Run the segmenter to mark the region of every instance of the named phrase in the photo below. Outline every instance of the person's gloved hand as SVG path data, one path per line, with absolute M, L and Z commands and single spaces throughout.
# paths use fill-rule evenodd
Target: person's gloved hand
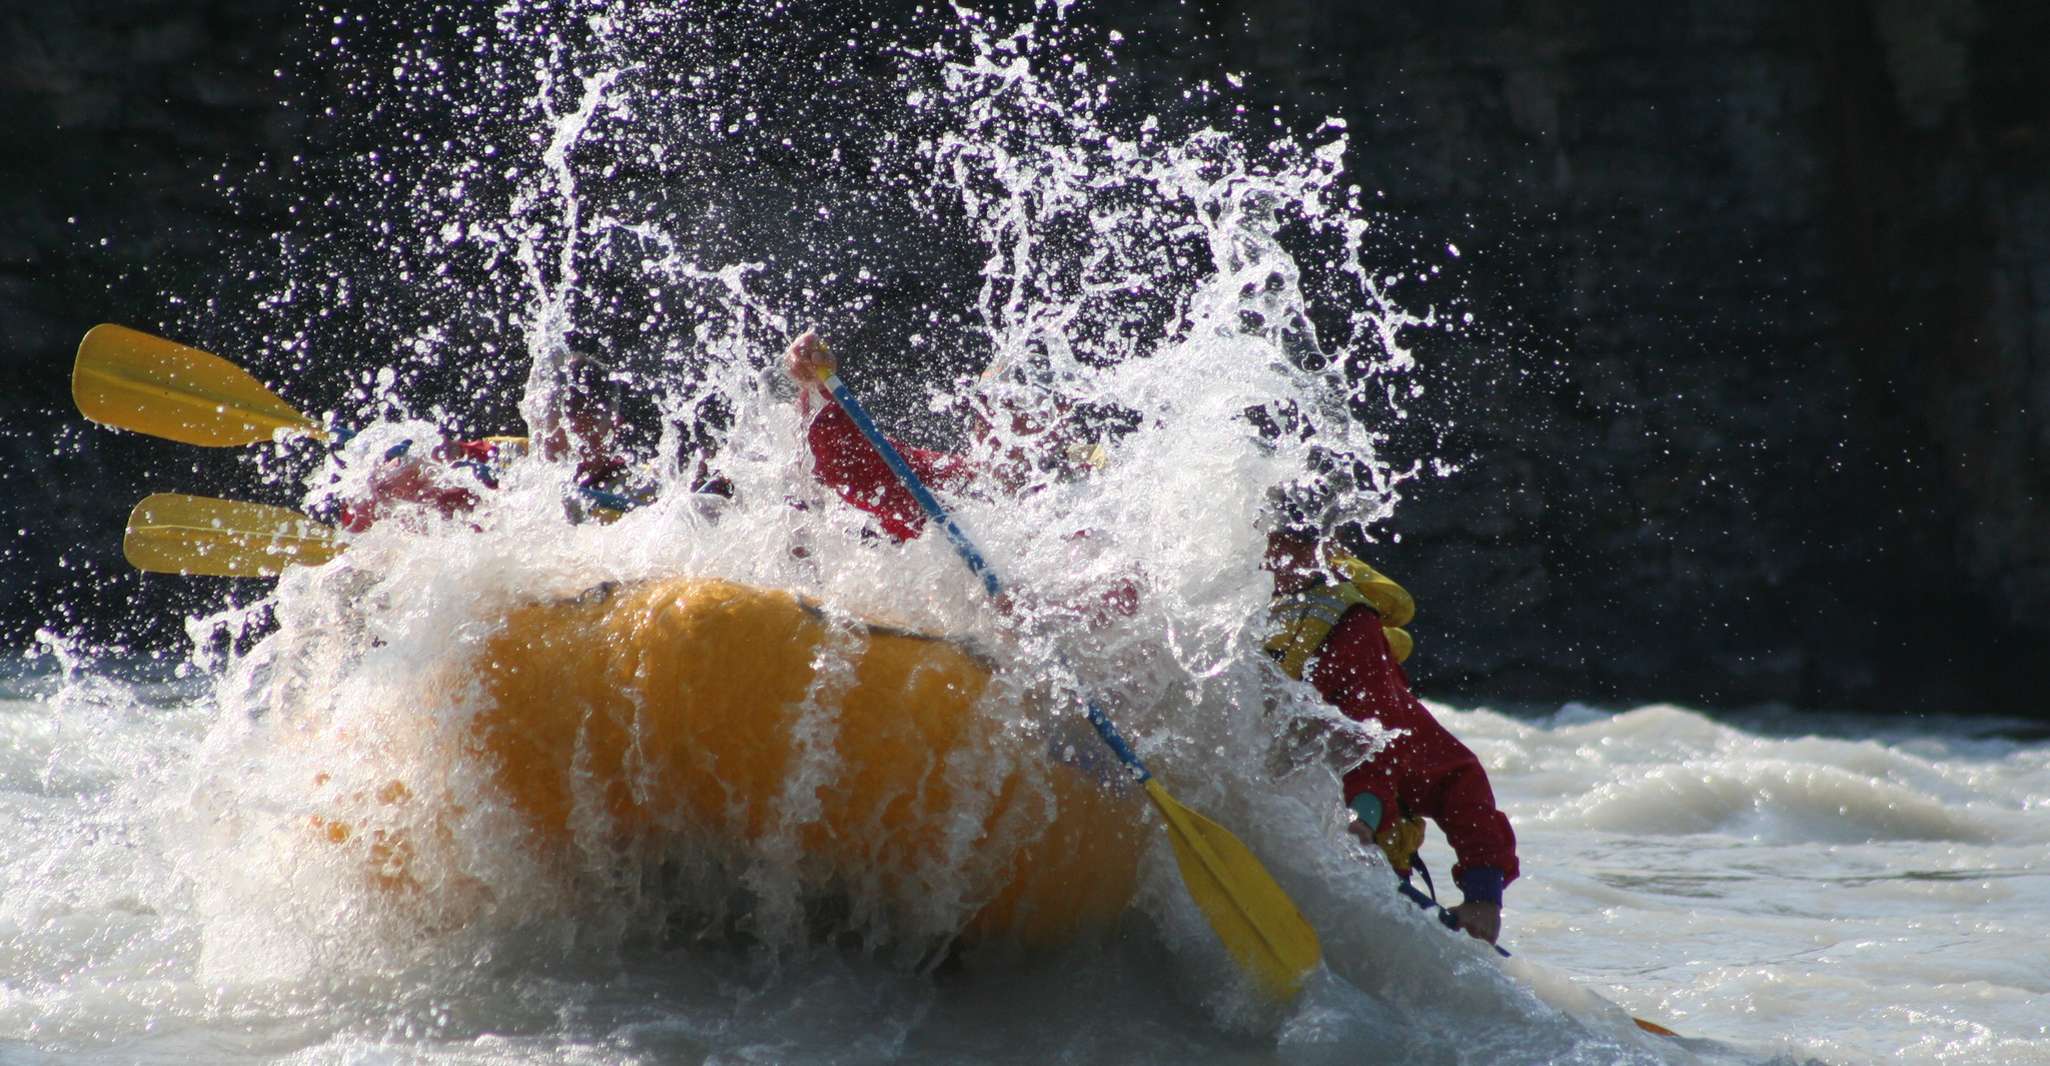
M 821 371 L 837 370 L 837 361 L 824 341 L 813 330 L 808 330 L 791 344 L 786 356 L 786 366 L 790 375 L 800 386 L 809 387 L 820 385 Z
M 1471 936 L 1494 944 L 1501 932 L 1501 905 L 1472 899 L 1450 909 L 1459 920 L 1459 927 Z

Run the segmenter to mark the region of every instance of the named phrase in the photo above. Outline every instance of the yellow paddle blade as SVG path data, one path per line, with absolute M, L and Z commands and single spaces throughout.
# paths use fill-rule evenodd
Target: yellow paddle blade
M 289 509 L 260 504 L 161 492 L 143 499 L 131 513 L 123 544 L 125 556 L 132 565 L 147 572 L 238 577 L 269 577 L 278 575 L 288 565 L 322 565 L 346 547 L 336 538 L 333 528 Z
M 216 355 L 114 324 L 102 324 L 91 329 L 81 341 L 72 378 L 72 394 L 82 414 L 102 424 L 201 446 L 232 446 L 271 441 L 280 429 L 324 439 L 326 432 L 242 369 Z
M 1148 777 L 1144 788 L 1167 823 L 1180 872 L 1190 893 L 1231 955 L 1257 978 L 1263 989 L 1276 1000 L 1291 999 L 1322 956 L 1316 932 L 1250 850 L 1226 829 L 1176 802 L 1156 780 Z

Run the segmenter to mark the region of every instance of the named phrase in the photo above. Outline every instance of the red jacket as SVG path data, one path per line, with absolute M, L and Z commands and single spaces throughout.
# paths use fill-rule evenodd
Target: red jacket
M 828 402 L 812 421 L 807 436 L 818 475 L 850 504 L 876 517 L 886 533 L 899 543 L 921 535 L 927 518 L 913 496 L 903 485 L 845 412 L 836 404 Z M 960 457 L 937 451 L 907 446 L 891 440 L 908 465 L 927 486 L 948 489 L 959 488 L 973 478 L 973 469 Z
M 1356 606 L 1341 619 L 1305 673 L 1319 694 L 1350 718 L 1405 731 L 1374 758 L 1349 772 L 1342 781 L 1346 803 L 1369 791 L 1381 800 L 1384 823 L 1396 816 L 1397 808 L 1437 822 L 1457 856 L 1452 876 L 1468 898 L 1500 902 L 1500 890 L 1519 875 L 1515 838 L 1508 819 L 1497 808 L 1486 771 L 1472 751 L 1446 730 L 1411 692 L 1406 676 L 1391 654 L 1377 613 Z
M 828 403 L 812 422 L 806 436 L 819 476 L 850 504 L 874 516 L 892 539 L 901 543 L 922 534 L 928 516 L 839 405 Z M 1044 603 L 1040 605 L 1079 616 L 1093 626 L 1105 625 L 1115 617 L 1130 617 L 1137 609 L 1138 585 L 1134 576 L 1117 579 L 1096 593 L 1068 602 Z M 891 438 L 891 443 L 925 485 L 957 490 L 976 479 L 977 470 L 961 457 L 938 451 L 906 446 Z M 1069 535 L 1078 540 L 1088 536 L 1084 530 Z M 1008 598 L 1000 609 L 1012 610 Z

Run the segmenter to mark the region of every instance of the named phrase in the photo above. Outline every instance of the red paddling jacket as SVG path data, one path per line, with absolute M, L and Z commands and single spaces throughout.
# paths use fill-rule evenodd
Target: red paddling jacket
M 366 498 L 344 501 L 338 523 L 351 533 L 364 532 L 382 518 L 393 504 L 407 503 L 427 505 L 446 518 L 475 509 L 480 488 L 496 489 L 498 468 L 513 455 L 525 452 L 525 441 L 514 438 L 495 438 L 473 441 L 447 441 L 430 450 L 424 460 L 411 453 L 411 440 L 389 449 L 371 475 Z
M 806 436 L 818 476 L 850 504 L 874 516 L 891 539 L 901 542 L 921 535 L 927 518 L 914 496 L 896 477 L 878 452 L 867 442 L 856 425 L 837 404 L 826 403 L 812 421 Z M 973 470 L 964 459 L 947 453 L 904 445 L 892 439 L 892 444 L 923 483 L 946 489 L 958 489 L 973 479 Z
M 1409 635 L 1399 628 L 1415 610 L 1405 590 L 1357 559 L 1339 558 L 1333 565 L 1351 580 L 1298 596 L 1276 598 L 1275 618 L 1285 626 L 1267 645 L 1288 673 L 1308 681 L 1324 699 L 1354 721 L 1372 722 L 1400 733 L 1379 754 L 1346 774 L 1342 781 L 1345 803 L 1366 819 L 1397 872 L 1407 876 L 1427 818 L 1438 823 L 1457 858 L 1452 875 L 1467 899 L 1501 904 L 1502 889 L 1519 875 L 1514 833 L 1506 816 L 1499 811 L 1485 770 L 1474 753 L 1444 728 L 1412 693 L 1400 662 L 1409 649 Z
M 1409 689 L 1406 674 L 1394 659 L 1377 617 L 1369 609 L 1357 608 L 1335 628 L 1322 654 L 1310 665 L 1309 680 L 1322 696 L 1352 718 L 1403 730 L 1378 756 L 1347 774 L 1342 782 L 1348 806 L 1363 792 L 1379 797 L 1385 823 L 1400 813 L 1436 821 L 1457 857 L 1452 876 L 1467 899 L 1501 903 L 1502 890 L 1519 875 L 1514 833 L 1506 816 L 1498 809 L 1486 771 L 1472 751 L 1441 725 Z

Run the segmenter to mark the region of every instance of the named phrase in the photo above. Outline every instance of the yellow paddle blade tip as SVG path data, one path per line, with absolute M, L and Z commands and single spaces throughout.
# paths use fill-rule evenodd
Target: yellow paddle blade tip
M 244 370 L 209 352 L 107 322 L 88 331 L 80 343 L 71 379 L 73 401 L 86 417 L 101 424 L 204 447 L 226 447 L 270 442 L 282 436 L 303 435 L 325 440 L 327 432 Z
M 132 510 L 123 539 L 124 557 L 137 569 L 154 573 L 227 577 L 276 577 L 291 565 L 320 566 L 340 554 L 344 547 L 332 528 L 294 511 L 269 505 L 172 493 L 158 493 L 145 498 Z
M 1232 833 L 1173 799 L 1156 779 L 1148 778 L 1144 787 L 1168 826 L 1179 870 L 1192 897 L 1228 951 L 1272 999 L 1284 1001 L 1294 998 L 1307 977 L 1322 961 L 1318 936 L 1291 899 L 1248 848 Z

